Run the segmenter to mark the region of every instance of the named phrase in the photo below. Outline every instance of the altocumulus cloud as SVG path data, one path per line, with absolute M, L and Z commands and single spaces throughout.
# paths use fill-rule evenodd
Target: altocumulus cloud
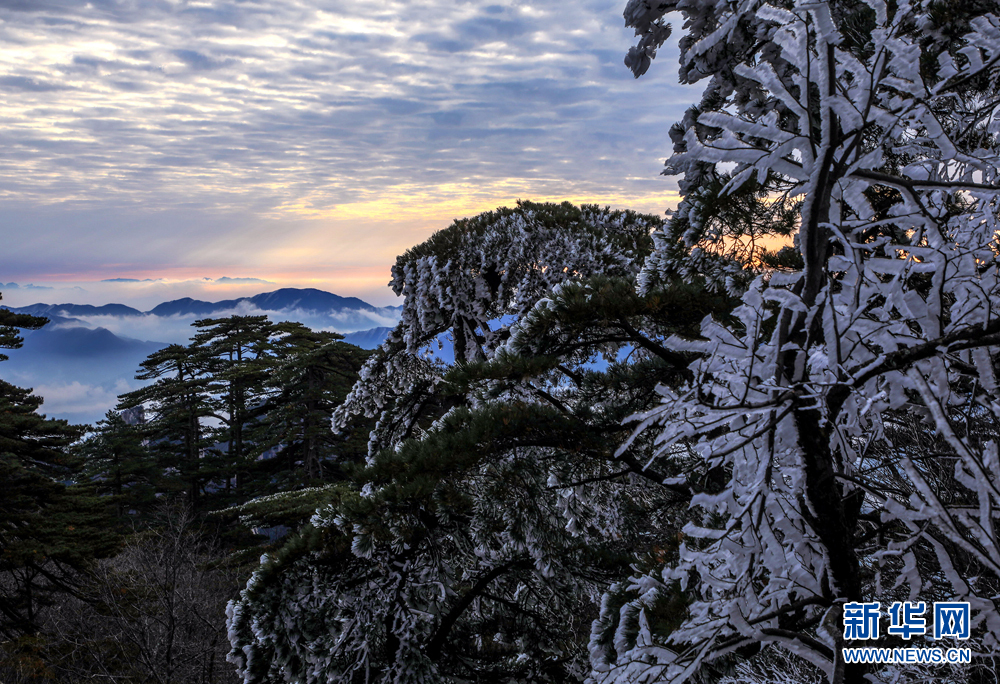
M 667 129 L 694 96 L 674 86 L 673 68 L 661 69 L 637 86 L 621 62 L 631 38 L 621 25 L 624 0 L 492 2 L 316 0 L 147 0 L 0 0 L 0 97 L 0 195 L 21 227 L 37 227 L 36 241 L 22 240 L 22 264 L 42 244 L 57 245 L 61 236 L 86 231 L 91 243 L 72 242 L 76 260 L 91 259 L 93 268 L 118 265 L 139 264 L 142 252 L 176 250 L 175 242 L 236 233 L 245 222 L 218 218 L 222 214 L 290 219 L 328 215 L 368 216 L 391 204 L 430 206 L 446 201 L 487 202 L 496 197 L 663 198 L 672 185 L 656 175 L 668 150 Z M 156 210 L 165 211 L 156 222 L 126 219 Z M 190 215 L 214 211 L 213 217 L 193 226 Z

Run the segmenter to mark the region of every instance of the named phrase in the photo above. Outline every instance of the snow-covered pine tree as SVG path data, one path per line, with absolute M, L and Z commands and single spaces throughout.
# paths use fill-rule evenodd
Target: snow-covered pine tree
M 487 360 L 506 341 L 513 323 L 560 283 L 579 280 L 593 275 L 634 276 L 641 264 L 641 256 L 649 251 L 649 232 L 663 222 L 659 218 L 628 211 L 611 211 L 594 205 L 544 204 L 522 201 L 514 209 L 506 207 L 457 221 L 397 258 L 390 287 L 405 299 L 400 323 L 390 334 L 388 341 L 366 362 L 361 378 L 343 406 L 339 423 L 360 412 L 379 419 L 371 439 L 371 454 L 419 432 L 419 421 L 435 418 L 449 408 L 436 391 L 444 368 L 431 353 L 444 340 L 451 343 L 456 361 Z
M 740 193 L 749 183 L 770 193 L 762 201 L 795 208 L 801 267 L 762 275 L 748 284 L 734 322 L 705 319 L 698 339 L 673 338 L 665 345 L 676 353 L 695 354 L 690 383 L 661 386 L 662 404 L 635 416 L 637 440 L 656 435 L 658 469 L 697 453 L 692 473 L 724 473 L 724 486 L 696 494 L 691 503 L 700 518 L 686 526 L 678 564 L 662 572 L 635 574 L 628 589 L 641 628 L 636 638 L 610 641 L 606 635 L 622 614 L 610 600 L 594 628 L 592 682 L 677 682 L 699 678 L 708 664 L 740 656 L 767 660 L 776 648 L 815 667 L 833 682 L 887 681 L 921 672 L 843 663 L 843 604 L 854 601 L 958 600 L 971 603 L 974 644 L 988 652 L 1000 647 L 998 512 L 1000 480 L 996 422 L 1000 417 L 997 363 L 1000 341 L 998 250 L 1000 25 L 994 3 L 924 1 L 803 1 L 631 0 L 624 15 L 641 39 L 626 61 L 639 76 L 669 34 L 668 13 L 681 12 L 686 33 L 680 42 L 682 81 L 708 80 L 703 101 L 670 131 L 676 147 L 666 172 L 681 175 L 684 200 L 639 277 L 641 292 L 676 274 L 702 273 L 719 285 L 739 286 L 696 248 L 720 234 L 704 223 L 703 190 L 722 177 L 725 192 Z M 677 581 L 693 596 L 686 620 L 677 629 L 659 629 L 648 620 L 649 596 Z M 772 682 L 796 677 L 778 670 L 765 676 Z M 969 680 L 976 676 L 975 665 L 955 675 Z
M 266 560 L 230 612 L 232 658 L 248 683 L 269 681 L 476 682 L 582 681 L 589 669 L 587 643 L 599 596 L 610 583 L 625 579 L 631 566 L 660 568 L 677 544 L 677 514 L 685 509 L 689 490 L 661 485 L 668 473 L 644 467 L 652 451 L 651 440 L 637 439 L 618 459 L 614 455 L 631 431 L 621 421 L 656 404 L 655 382 L 674 368 L 680 378 L 690 358 L 664 350 L 657 342 L 670 333 L 694 334 L 706 313 L 732 308 L 729 298 L 680 284 L 677 292 L 638 297 L 634 278 L 651 245 L 648 235 L 659 219 L 585 206 L 523 204 L 460 221 L 398 259 L 393 285 L 406 296 L 402 323 L 366 368 L 339 415 L 342 422 L 358 415 L 379 416 L 367 469 L 352 486 L 328 487 L 329 501 L 300 535 Z M 447 333 L 459 339 L 456 365 L 426 357 L 421 350 Z M 659 596 L 657 619 L 667 624 L 683 613 L 685 598 L 674 589 Z

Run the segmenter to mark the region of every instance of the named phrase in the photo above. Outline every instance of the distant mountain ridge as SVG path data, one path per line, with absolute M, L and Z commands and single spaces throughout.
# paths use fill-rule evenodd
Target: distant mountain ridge
M 343 341 L 355 345 L 364 349 L 374 349 L 380 346 L 387 338 L 392 329 L 389 327 L 377 327 L 367 330 L 363 330 L 345 334 Z
M 123 316 L 135 316 L 144 315 L 144 312 L 122 304 L 110 304 L 99 306 L 65 303 L 67 304 L 51 304 L 37 303 L 23 307 L 5 307 L 17 313 L 21 313 L 52 318 L 62 318 L 80 316 L 95 316 L 100 315 Z
M 118 335 L 105 328 L 61 327 L 22 332 L 26 343 L 23 348 L 9 353 L 13 358 L 32 357 L 42 357 L 48 355 L 79 358 L 112 357 L 120 354 L 141 353 L 143 358 L 167 345 L 161 342 L 138 340 Z
M 38 303 L 23 307 L 6 307 L 15 312 L 41 316 L 73 317 L 78 316 L 133 316 L 154 315 L 161 316 L 184 315 L 209 316 L 232 310 L 245 303 L 261 310 L 274 311 L 293 309 L 318 313 L 353 311 L 367 311 L 379 313 L 399 312 L 401 306 L 377 307 L 355 297 L 345 297 L 313 288 L 283 288 L 272 292 L 241 298 L 211 302 L 189 298 L 183 298 L 162 303 L 150 310 L 144 312 L 129 306 L 114 303 L 101 306 L 74 304 L 50 304 Z

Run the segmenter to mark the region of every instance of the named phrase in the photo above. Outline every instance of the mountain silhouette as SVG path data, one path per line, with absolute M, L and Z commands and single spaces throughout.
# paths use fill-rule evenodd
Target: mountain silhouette
M 230 311 L 245 303 L 262 310 L 275 311 L 290 310 L 294 309 L 318 313 L 327 313 L 349 311 L 377 311 L 381 309 L 354 297 L 345 297 L 313 288 L 283 288 L 278 290 L 253 296 L 215 302 L 209 302 L 188 298 L 184 298 L 162 303 L 152 309 L 149 313 L 160 316 L 181 315 L 209 316 L 220 313 Z M 400 307 L 384 307 L 395 311 Z

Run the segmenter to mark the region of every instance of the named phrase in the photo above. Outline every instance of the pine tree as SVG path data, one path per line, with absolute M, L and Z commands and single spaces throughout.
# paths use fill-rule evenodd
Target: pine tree
M 219 464 L 206 457 L 205 451 L 210 445 L 203 422 L 211 413 L 207 388 L 210 381 L 200 360 L 189 347 L 174 344 L 152 353 L 141 365 L 136 379 L 156 381 L 151 384 L 120 396 L 118 410 L 125 410 L 142 406 L 147 420 L 142 427 L 142 433 L 156 457 L 160 478 L 158 487 L 166 493 L 184 493 L 193 509 L 202 509 L 205 484 L 219 475 Z
M 259 418 L 254 433 L 254 454 L 261 454 L 269 450 L 275 450 L 274 458 L 262 463 L 273 462 L 272 468 L 281 468 L 287 478 L 299 477 L 306 481 L 324 480 L 324 468 L 330 468 L 338 450 L 350 449 L 344 438 L 334 434 L 331 428 L 333 410 L 344 398 L 357 379 L 359 371 L 369 353 L 354 346 L 341 342 L 342 336 L 336 333 L 313 331 L 301 324 L 285 322 L 276 325 L 277 338 L 272 342 L 273 365 L 265 383 L 269 393 L 259 408 Z M 351 456 L 340 460 L 358 460 Z
M 1000 24 L 993 3 L 857 2 L 721 3 L 632 0 L 625 19 L 641 38 L 626 60 L 639 76 L 670 32 L 664 17 L 675 10 L 684 15 L 686 35 L 681 39 L 681 81 L 708 79 L 704 99 L 670 132 L 676 146 L 666 171 L 681 175 L 684 200 L 639 277 L 644 288 L 677 274 L 723 280 L 697 253 L 674 250 L 679 235 L 695 245 L 705 231 L 703 189 L 724 178 L 722 194 L 736 197 L 761 187 L 795 212 L 797 259 L 747 282 L 734 321 L 705 320 L 698 338 L 667 340 L 670 352 L 693 355 L 689 384 L 661 384 L 662 404 L 637 416 L 636 439 L 655 438 L 658 448 L 650 467 L 667 468 L 687 462 L 680 486 L 703 482 L 707 473 L 718 473 L 720 487 L 691 499 L 697 521 L 687 525 L 675 565 L 631 577 L 631 611 L 647 621 L 634 637 L 610 642 L 595 629 L 594 682 L 692 681 L 740 657 L 772 681 L 792 681 L 805 667 L 833 682 L 889 681 L 905 675 L 897 668 L 844 663 L 844 606 L 849 602 L 952 599 L 973 605 L 974 643 L 994 651 L 1000 638 L 995 507 L 998 503 L 996 421 L 997 206 L 1000 199 L 996 90 L 1000 61 Z M 648 622 L 650 590 L 683 581 L 692 598 L 685 621 L 664 630 Z M 598 623 L 614 629 L 622 612 L 610 602 Z M 908 439 L 898 444 L 888 440 L 909 431 Z M 971 679 L 979 666 L 962 671 Z
M 263 400 L 265 381 L 271 364 L 270 345 L 275 329 L 265 316 L 237 316 L 227 318 L 198 320 L 193 324 L 197 329 L 189 348 L 198 360 L 208 381 L 205 386 L 206 400 L 211 407 L 211 417 L 221 422 L 221 427 L 212 431 L 213 439 L 225 446 L 216 449 L 227 496 L 232 493 L 239 501 L 247 496 L 248 480 L 252 474 L 254 461 L 253 450 L 247 439 L 250 424 L 259 416 L 259 406 Z
M 327 499 L 305 529 L 265 562 L 229 613 L 234 660 L 248 683 L 287 677 L 303 681 L 582 681 L 588 669 L 588 640 L 600 595 L 610 584 L 625 579 L 638 551 L 646 563 L 662 563 L 676 546 L 679 519 L 691 491 L 661 484 L 668 473 L 645 467 L 652 441 L 640 440 L 616 457 L 630 430 L 621 424 L 629 415 L 656 405 L 655 383 L 669 371 L 681 379 L 689 357 L 670 353 L 660 345 L 667 334 L 692 333 L 708 311 L 724 312 L 733 305 L 726 296 L 676 282 L 677 289 L 639 297 L 634 276 L 652 244 L 647 234 L 658 218 L 595 208 L 521 203 L 516 210 L 504 209 L 458 222 L 398 259 L 393 286 L 406 295 L 402 323 L 361 371 L 361 377 L 336 419 L 344 427 L 358 416 L 377 416 L 367 468 L 352 481 L 316 492 Z M 455 365 L 428 358 L 423 350 L 445 333 L 457 340 Z M 662 598 L 664 621 L 683 611 L 686 599 L 678 592 Z
M 74 446 L 73 453 L 83 461 L 82 474 L 92 481 L 97 492 L 112 498 L 117 517 L 121 518 L 131 512 L 147 511 L 155 500 L 156 487 L 161 477 L 155 462 L 145 444 L 141 426 L 129 424 L 119 411 L 109 410 L 103 419 L 96 424 L 92 432 Z
M 0 480 L 4 483 L 0 506 L 0 635 L 9 640 L 37 633 L 43 610 L 57 593 L 76 591 L 87 567 L 94 558 L 109 554 L 116 541 L 109 531 L 102 504 L 79 488 L 66 486 L 76 477 L 76 468 L 67 448 L 81 433 L 81 428 L 60 420 L 49 419 L 37 412 L 44 400 L 30 391 L 0 380 Z M 19 348 L 22 342 L 17 329 L 37 329 L 47 323 L 47 319 L 13 313 L 0 308 L 0 348 Z M 3 643 L 3 651 L 17 650 L 18 641 Z
M 458 221 L 400 256 L 393 268 L 392 289 L 404 298 L 400 324 L 391 332 L 387 343 L 368 360 L 342 411 L 341 425 L 357 414 L 378 419 L 370 441 L 370 454 L 415 434 L 451 407 L 451 400 L 435 392 L 442 379 L 441 367 L 427 353 L 449 340 L 458 363 L 484 360 L 507 341 L 514 323 L 560 284 L 596 274 L 630 277 L 640 270 L 640 256 L 651 247 L 649 233 L 663 222 L 657 217 L 587 205 L 524 202 L 513 208 L 503 208 Z

